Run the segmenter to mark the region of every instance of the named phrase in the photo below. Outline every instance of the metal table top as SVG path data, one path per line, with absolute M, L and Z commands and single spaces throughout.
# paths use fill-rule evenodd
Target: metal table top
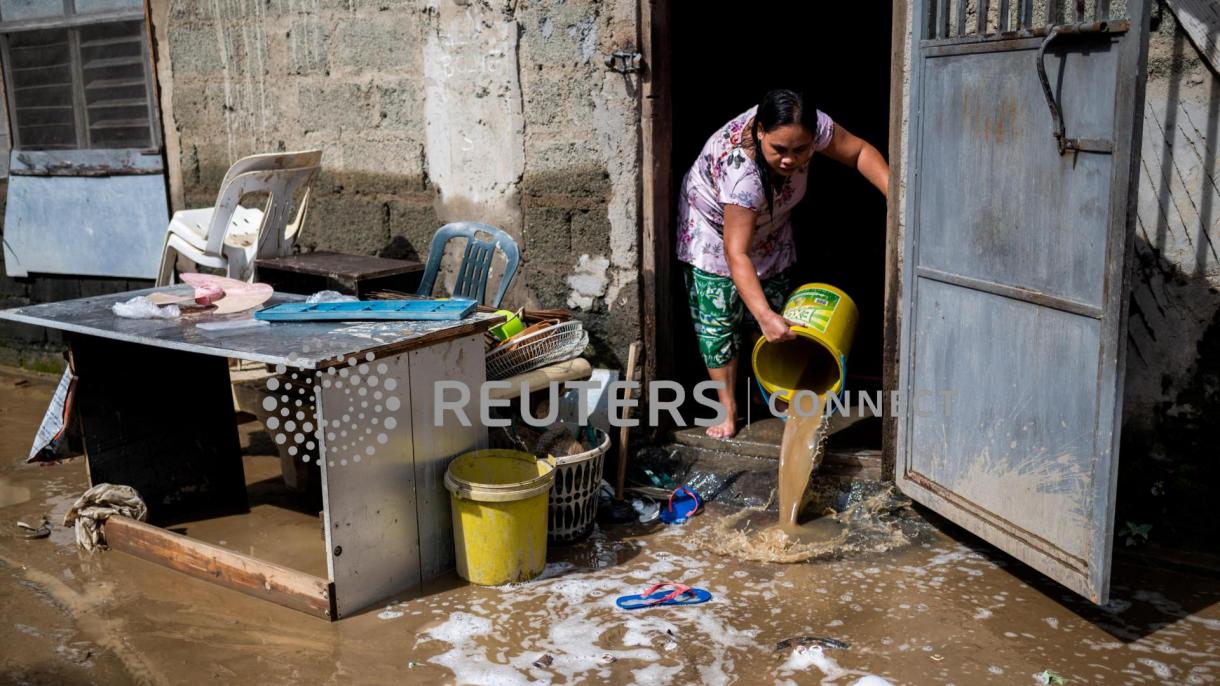
M 448 321 L 301 322 L 276 322 L 265 326 L 212 332 L 197 327 L 202 322 L 251 318 L 252 312 L 216 316 L 206 312 L 186 313 L 179 319 L 125 319 L 114 314 L 111 306 L 136 296 L 159 292 L 191 294 L 192 288 L 183 284 L 23 307 L 0 311 L 0 318 L 79 334 L 197 353 L 311 369 L 326 368 L 352 357 L 364 361 L 371 352 L 375 359 L 474 333 L 480 333 L 502 320 L 501 316 L 490 313 L 474 313 L 462 320 Z M 303 301 L 303 296 L 276 292 L 266 305 Z

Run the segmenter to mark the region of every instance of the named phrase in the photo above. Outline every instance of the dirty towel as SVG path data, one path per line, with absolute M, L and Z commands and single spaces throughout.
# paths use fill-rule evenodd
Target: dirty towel
M 106 548 L 102 527 L 105 520 L 112 515 L 117 514 L 141 521 L 147 519 L 147 508 L 136 490 L 129 486 L 102 483 L 94 486 L 86 491 L 72 506 L 65 516 L 63 526 L 75 525 L 77 546 L 90 553 L 99 547 Z

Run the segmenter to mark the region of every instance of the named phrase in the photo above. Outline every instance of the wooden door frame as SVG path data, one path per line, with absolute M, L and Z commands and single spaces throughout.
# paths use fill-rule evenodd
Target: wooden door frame
M 672 142 L 672 100 L 669 20 L 671 15 L 670 0 L 639 0 L 639 30 L 642 58 L 641 123 L 642 182 L 641 195 L 641 272 L 642 290 L 641 307 L 644 383 L 673 377 L 674 364 L 668 327 L 672 326 L 672 298 L 668 297 L 671 275 L 673 201 Z
M 673 378 L 674 358 L 668 327 L 672 326 L 673 298 L 667 297 L 671 276 L 673 196 L 671 54 L 670 28 L 671 12 L 670 0 L 639 0 L 639 42 L 643 59 L 641 105 L 641 250 L 642 280 L 641 317 L 644 348 L 644 381 Z M 885 287 L 883 321 L 883 389 L 887 397 L 898 388 L 898 363 L 901 231 L 899 214 L 902 173 L 902 138 L 904 79 L 908 30 L 908 0 L 893 0 L 891 42 L 890 129 L 887 156 L 890 162 L 890 192 L 887 207 L 885 261 L 884 268 Z M 894 479 L 897 423 L 895 417 L 887 416 L 883 419 L 881 476 L 888 481 Z
M 884 296 L 882 363 L 883 390 L 886 400 L 898 389 L 900 327 L 900 302 L 902 278 L 900 257 L 902 242 L 900 209 L 903 190 L 901 183 L 903 177 L 902 160 L 903 124 L 905 107 L 904 88 L 908 39 L 908 0 L 893 0 L 891 43 L 890 121 L 889 128 L 888 156 L 890 171 L 887 212 L 884 274 L 885 283 Z M 881 473 L 884 480 L 896 479 L 897 417 L 886 413 L 883 420 Z M 883 403 L 883 407 L 889 407 L 890 403 Z

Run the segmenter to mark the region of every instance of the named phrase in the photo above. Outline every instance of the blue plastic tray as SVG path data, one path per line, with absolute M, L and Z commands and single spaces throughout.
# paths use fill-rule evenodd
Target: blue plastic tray
M 318 303 L 283 303 L 254 313 L 256 319 L 271 321 L 398 320 L 459 320 L 469 315 L 476 307 L 476 301 L 468 299 L 448 299 L 444 300 L 385 300 Z

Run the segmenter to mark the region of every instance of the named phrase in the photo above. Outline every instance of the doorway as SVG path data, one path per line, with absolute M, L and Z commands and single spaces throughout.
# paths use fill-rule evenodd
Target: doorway
M 856 3 L 787 3 L 768 0 L 743 9 L 739 2 L 671 3 L 668 33 L 672 115 L 671 212 L 676 208 L 681 182 L 706 140 L 726 122 L 755 104 L 772 88 L 800 90 L 815 106 L 886 154 L 889 137 L 892 3 L 888 0 L 868 0 Z M 886 200 L 854 170 L 817 155 L 811 165 L 807 195 L 793 215 L 798 257 L 792 286 L 814 281 L 830 283 L 846 291 L 857 303 L 860 319 L 848 363 L 848 391 L 878 393 L 882 390 L 886 225 Z M 673 316 L 659 324 L 658 338 L 672 343 L 672 368 L 667 376 L 690 388 L 708 376 L 699 356 L 685 297 L 682 264 L 675 259 L 672 236 L 660 243 L 669 247 L 657 260 L 668 260 L 669 288 L 655 297 L 670 297 Z M 744 423 L 748 393 L 758 399 L 757 385 L 751 388 L 745 376 L 752 377 L 747 350 L 742 351 L 738 401 Z M 881 448 L 881 420 L 867 426 L 861 447 Z M 692 401 L 684 408 L 684 417 L 704 416 L 708 411 Z M 755 421 L 770 415 L 756 404 L 750 414 Z M 665 224 L 672 234 L 674 217 Z

